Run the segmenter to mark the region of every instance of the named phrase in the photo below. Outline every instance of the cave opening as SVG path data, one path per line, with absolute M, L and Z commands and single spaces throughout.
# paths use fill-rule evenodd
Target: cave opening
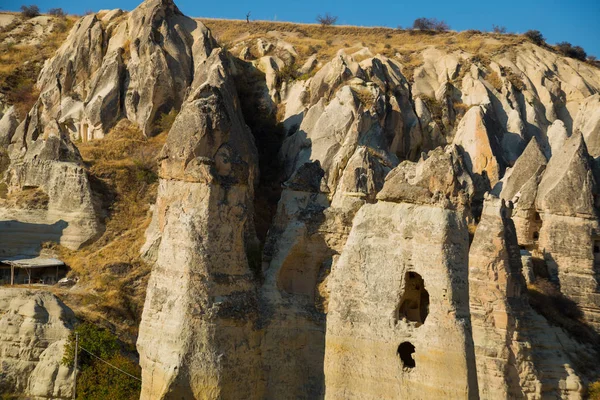
M 415 353 L 415 347 L 412 343 L 408 342 L 403 342 L 398 346 L 397 353 L 401 361 L 404 368 L 413 368 L 417 365 L 412 355 Z
M 417 273 L 412 271 L 405 274 L 405 283 L 404 292 L 401 299 L 397 314 L 397 319 L 404 319 L 412 322 L 416 322 L 418 327 L 419 326 L 424 323 L 429 313 L 429 295 L 425 287 L 423 278 Z

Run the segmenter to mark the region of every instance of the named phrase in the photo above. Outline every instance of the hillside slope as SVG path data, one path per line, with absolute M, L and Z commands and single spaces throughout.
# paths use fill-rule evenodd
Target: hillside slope
M 147 0 L 131 12 L 103 11 L 78 19 L 56 52 L 39 68 L 34 99 L 18 100 L 12 87 L 0 101 L 0 221 L 20 221 L 23 232 L 0 232 L 1 256 L 52 253 L 66 261 L 78 283 L 70 289 L 51 288 L 80 319 L 108 326 L 126 342 L 136 342 L 142 371 L 142 398 L 329 398 L 584 398 L 588 384 L 600 378 L 600 230 L 597 204 L 600 149 L 600 69 L 531 43 L 524 36 L 466 32 L 439 33 L 385 29 L 197 19 L 184 16 L 171 0 Z M 35 231 L 60 228 L 49 240 Z M 10 48 L 11 72 L 21 68 Z

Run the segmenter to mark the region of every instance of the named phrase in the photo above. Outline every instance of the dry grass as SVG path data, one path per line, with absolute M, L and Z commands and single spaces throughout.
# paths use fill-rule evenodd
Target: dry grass
M 353 88 L 352 91 L 359 102 L 363 105 L 365 109 L 369 109 L 373 106 L 375 99 L 372 92 L 366 88 Z
M 89 169 L 92 188 L 99 195 L 103 208 L 107 213 L 105 232 L 97 241 L 77 251 L 72 251 L 62 247 L 57 248 L 61 258 L 72 268 L 71 275 L 80 277 L 78 291 L 56 289 L 59 296 L 84 319 L 108 327 L 117 332 L 122 339 L 129 342 L 135 341 L 143 304 L 150 267 L 140 259 L 140 249 L 144 242 L 144 233 L 150 221 L 149 206 L 155 202 L 157 189 L 156 158 L 166 139 L 166 133 L 152 138 L 145 138 L 139 130 L 124 119 L 109 134 L 105 139 L 79 144 L 79 149 Z
M 32 29 L 26 29 L 18 35 L 11 35 L 10 32 L 19 25 L 24 23 L 22 19 L 18 18 L 13 22 L 0 30 L 0 93 L 6 96 L 7 103 L 15 105 L 19 118 L 23 118 L 37 100 L 38 93 L 35 87 L 35 82 L 45 60 L 53 56 L 55 52 L 66 38 L 70 29 L 76 20 L 73 16 L 63 19 L 57 19 L 54 31 L 44 38 L 40 45 L 16 44 L 10 43 L 6 38 L 13 37 L 18 41 L 29 37 Z
M 25 188 L 7 196 L 4 206 L 8 208 L 20 208 L 33 210 L 38 209 L 48 209 L 49 197 L 43 190 L 36 188 Z
M 502 91 L 503 83 L 500 77 L 495 71 L 491 71 L 491 72 L 487 74 L 485 78 L 489 84 L 490 83 L 498 92 Z
M 220 43 L 227 43 L 231 46 L 235 44 L 257 38 L 273 38 L 273 42 L 279 38 L 294 45 L 300 57 L 299 64 L 317 51 L 319 61 L 329 61 L 341 48 L 350 53 L 367 46 L 373 54 L 381 54 L 394 55 L 396 51 L 402 54 L 420 51 L 430 46 L 440 46 L 449 51 L 461 50 L 473 54 L 480 53 L 493 54 L 508 46 L 526 41 L 523 37 L 515 35 L 502 35 L 485 33 L 463 32 L 459 33 L 453 32 L 436 33 L 421 31 L 411 31 L 380 27 L 332 26 L 323 26 L 316 24 L 303 24 L 280 22 L 254 21 L 249 24 L 240 20 L 230 20 L 198 18 L 209 28 Z
M 600 380 L 599 380 L 588 385 L 588 395 L 590 400 L 600 400 Z

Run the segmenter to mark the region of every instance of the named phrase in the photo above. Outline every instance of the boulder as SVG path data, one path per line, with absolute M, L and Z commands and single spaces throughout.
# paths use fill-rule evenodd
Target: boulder
M 2 381 L 0 385 L 0 392 L 9 393 L 23 393 L 28 397 L 40 399 L 71 398 L 73 389 L 73 370 L 61 363 L 65 344 L 75 322 L 75 317 L 72 311 L 53 294 L 44 291 L 10 288 L 1 288 L 0 293 L 0 362 L 2 366 Z

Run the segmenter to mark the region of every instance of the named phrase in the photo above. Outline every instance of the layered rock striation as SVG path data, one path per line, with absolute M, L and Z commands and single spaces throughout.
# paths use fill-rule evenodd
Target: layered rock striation
M 120 119 L 128 119 L 150 137 L 160 131 L 165 115 L 176 115 L 158 159 L 158 192 L 141 254 L 152 266 L 137 345 L 140 356 L 143 399 L 216 398 L 390 399 L 399 398 L 584 398 L 586 386 L 597 377 L 597 346 L 540 312 L 529 292 L 546 280 L 582 313 L 570 322 L 597 337 L 600 318 L 598 211 L 598 99 L 600 76 L 598 69 L 524 41 L 488 57 L 430 46 L 416 53 L 412 64 L 405 56 L 373 54 L 369 48 L 348 46 L 326 60 L 316 54 L 305 60 L 280 31 L 259 38 L 245 34 L 222 49 L 204 24 L 183 15 L 171 0 L 147 0 L 129 14 L 116 9 L 82 17 L 37 80 L 41 95 L 23 122 L 8 108 L 0 121 L 0 171 L 2 175 L 0 221 L 1 255 L 32 252 L 48 239 L 76 249 L 94 240 L 102 230 L 102 213 L 77 147 L 78 141 L 101 140 Z M 23 393 L 67 393 L 66 383 L 48 384 L 14 382 Z M 19 207 L 18 195 L 33 193 L 44 201 L 36 208 Z M 49 355 L 34 360 L 51 369 Z M 256 235 L 258 223 L 268 225 L 265 234 Z M 269 210 L 256 210 L 267 197 Z
M 72 397 L 73 385 L 73 371 L 61 363 L 65 344 L 75 321 L 74 313 L 54 295 L 48 292 L 32 290 L 1 288 L 0 293 L 0 363 L 2 364 L 0 390 L 7 393 L 21 393 L 29 398 L 40 399 L 66 399 Z

